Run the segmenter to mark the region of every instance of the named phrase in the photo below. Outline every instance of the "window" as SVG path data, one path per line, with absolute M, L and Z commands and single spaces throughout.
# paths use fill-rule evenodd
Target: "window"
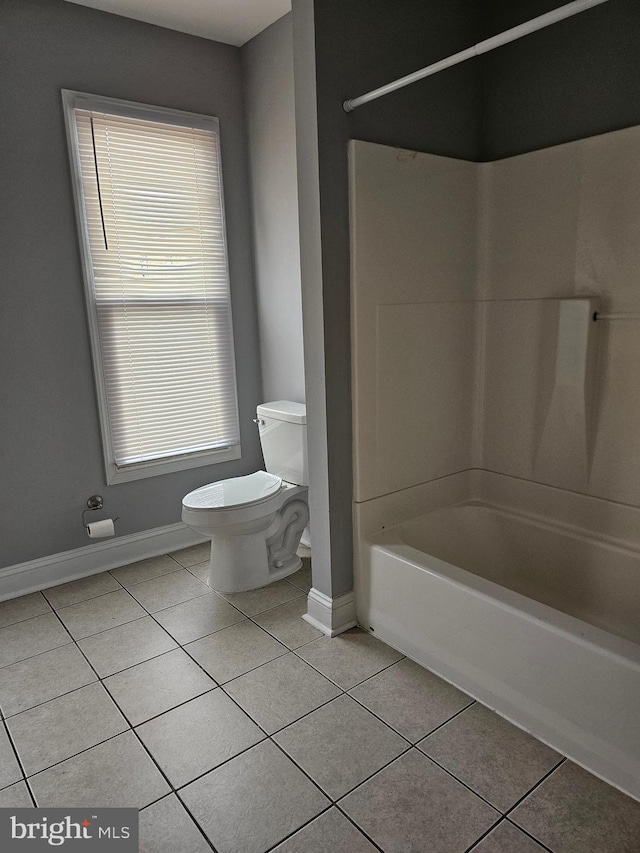
M 240 457 L 240 447 L 218 128 L 217 119 L 76 93 L 63 91 L 82 255 L 108 484 Z

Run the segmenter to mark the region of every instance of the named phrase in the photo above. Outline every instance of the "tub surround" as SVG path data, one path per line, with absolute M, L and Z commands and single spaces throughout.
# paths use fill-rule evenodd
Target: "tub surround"
M 350 146 L 355 579 L 357 620 L 385 640 L 622 789 L 640 798 L 640 765 L 633 720 L 640 697 L 640 663 L 636 618 L 640 601 L 640 393 L 635 372 L 640 356 L 638 321 L 594 322 L 593 313 L 638 312 L 640 305 L 637 271 L 640 265 L 640 126 L 491 163 L 479 164 L 355 141 Z
M 354 466 L 354 500 L 359 502 L 473 467 L 474 418 L 469 416 L 477 408 L 475 364 L 479 328 L 475 301 L 478 264 L 475 225 L 479 194 L 477 163 L 407 152 L 367 143 L 351 142 L 351 203 Z
M 352 140 L 350 149 L 354 443 L 354 499 L 357 503 L 471 468 L 484 469 L 640 507 L 640 387 L 635 380 L 635 366 L 640 360 L 638 321 L 591 322 L 593 312 L 639 312 L 640 300 L 637 271 L 640 266 L 640 127 L 634 127 L 494 162 L 479 164 Z

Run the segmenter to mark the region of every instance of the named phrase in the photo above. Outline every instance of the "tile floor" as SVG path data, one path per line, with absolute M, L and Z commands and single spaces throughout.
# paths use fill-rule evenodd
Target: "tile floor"
M 356 629 L 330 641 L 301 619 L 311 578 L 308 563 L 296 574 L 265 589 L 223 598 L 207 587 L 207 546 L 197 546 L 0 604 L 0 806 L 132 806 L 140 808 L 141 850 L 147 853 L 342 853 L 466 853 L 638 853 L 640 849 L 640 806 L 368 634 Z

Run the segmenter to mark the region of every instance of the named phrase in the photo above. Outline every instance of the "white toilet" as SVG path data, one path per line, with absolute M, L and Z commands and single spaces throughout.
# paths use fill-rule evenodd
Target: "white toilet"
M 189 526 L 212 540 L 209 576 L 209 585 L 218 592 L 232 593 L 258 588 L 291 574 L 300 568 L 301 561 L 296 552 L 303 532 L 309 522 L 306 423 L 306 406 L 284 400 L 257 406 L 257 420 L 266 470 L 206 485 L 187 494 L 182 501 L 182 519 Z

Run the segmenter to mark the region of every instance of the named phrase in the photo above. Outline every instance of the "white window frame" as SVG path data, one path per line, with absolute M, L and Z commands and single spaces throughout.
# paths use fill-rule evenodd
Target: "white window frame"
M 89 329 L 107 484 L 114 484 L 228 461 L 241 458 L 241 444 L 219 449 L 196 452 L 162 459 L 138 462 L 125 466 L 118 466 L 115 459 L 108 408 L 106 384 L 102 360 L 95 293 L 94 270 L 91 256 L 89 234 L 84 199 L 78 140 L 74 112 L 75 108 L 108 112 L 135 118 L 148 119 L 152 117 L 182 126 L 213 130 L 219 134 L 219 121 L 215 117 L 62 89 L 62 96 L 71 168 L 71 174 Z M 228 281 L 229 277 L 224 198 L 222 182 L 222 162 L 219 154 L 221 214 Z M 231 323 L 231 349 L 234 354 L 233 327 Z M 237 408 L 237 379 L 235 383 Z M 229 294 L 229 308 L 231 311 L 231 299 Z

